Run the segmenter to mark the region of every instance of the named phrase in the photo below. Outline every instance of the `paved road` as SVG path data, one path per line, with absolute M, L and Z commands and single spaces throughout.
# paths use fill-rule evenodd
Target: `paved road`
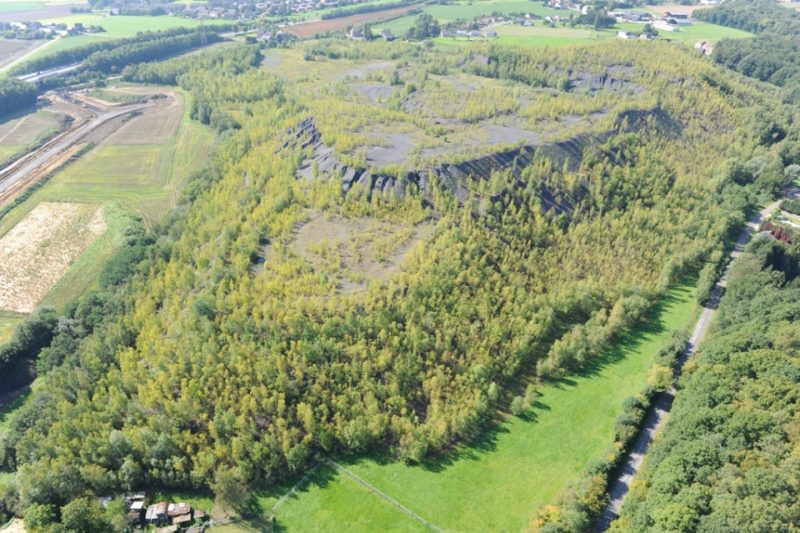
M 674 387 L 669 390 L 656 396 L 653 403 L 653 408 L 647 417 L 641 431 L 633 445 L 618 476 L 611 485 L 609 502 L 595 527 L 596 532 L 605 532 L 617 516 L 625 497 L 636 474 L 639 470 L 651 444 L 665 422 L 677 392 Z M 779 207 L 780 200 L 769 205 L 752 217 L 740 234 L 730 255 L 730 260 L 719 282 L 715 287 L 709 301 L 703 309 L 694 328 L 687 347 L 679 358 L 678 373 L 689 358 L 696 352 L 706 333 L 713 319 L 720 300 L 725 290 L 732 265 L 741 254 L 753 233 L 758 230 L 760 223 Z M 796 198 L 800 193 L 799 189 L 792 189 L 787 193 L 786 198 Z
M 68 73 L 74 71 L 80 67 L 81 63 L 72 64 L 34 73 L 16 76 L 21 80 L 34 83 L 42 79 L 49 77 Z
M 105 112 L 97 114 L 94 119 L 61 137 L 54 142 L 46 145 L 33 155 L 19 160 L 5 168 L 0 170 L 0 195 L 1 195 L 32 175 L 51 160 L 81 140 L 92 131 L 107 122 L 122 115 L 154 105 L 153 103 L 145 103 Z

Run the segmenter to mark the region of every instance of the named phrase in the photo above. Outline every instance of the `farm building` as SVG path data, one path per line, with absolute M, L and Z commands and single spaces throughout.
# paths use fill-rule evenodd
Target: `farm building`
M 168 512 L 169 504 L 168 502 L 159 502 L 159 503 L 151 505 L 147 508 L 145 519 L 147 523 L 167 523 L 169 520 Z

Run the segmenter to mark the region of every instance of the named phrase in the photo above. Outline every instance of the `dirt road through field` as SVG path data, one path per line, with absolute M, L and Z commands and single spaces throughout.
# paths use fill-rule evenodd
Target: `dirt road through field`
M 617 518 L 619 511 L 634 479 L 642 464 L 651 444 L 665 423 L 677 392 L 674 388 L 657 396 L 653 403 L 653 408 L 648 415 L 642 428 L 617 477 L 611 484 L 610 500 L 595 528 L 596 532 L 605 532 L 613 520 Z M 770 204 L 752 217 L 740 234 L 730 255 L 730 260 L 723 275 L 713 291 L 708 303 L 704 307 L 693 330 L 689 343 L 679 359 L 679 372 L 690 356 L 694 355 L 712 323 L 720 300 L 723 296 L 731 268 L 737 259 L 743 252 L 752 235 L 757 231 L 762 221 L 778 208 L 782 200 Z M 800 189 L 795 188 L 788 192 L 784 199 L 800 197 Z

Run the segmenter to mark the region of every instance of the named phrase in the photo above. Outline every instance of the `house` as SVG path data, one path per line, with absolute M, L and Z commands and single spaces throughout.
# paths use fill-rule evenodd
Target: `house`
M 364 31 L 362 27 L 353 27 L 348 34 L 349 38 L 353 40 L 363 40 L 365 36 Z
M 392 31 L 388 29 L 381 29 L 380 34 L 380 36 L 386 40 L 387 41 L 391 41 L 395 39 L 395 37 Z
M 455 37 L 456 35 L 455 31 L 449 28 L 445 28 L 441 30 L 441 36 L 444 37 Z
M 169 520 L 168 512 L 169 504 L 168 502 L 159 502 L 148 507 L 146 511 L 145 518 L 146 522 L 152 524 L 167 523 Z
M 678 25 L 670 22 L 666 20 L 657 20 L 653 23 L 653 27 L 658 30 L 669 32 L 674 32 L 678 30 Z
M 189 504 L 181 502 L 183 503 L 169 503 L 167 509 L 167 513 L 168 517 L 173 519 L 173 524 L 175 518 L 183 516 L 191 516 L 191 508 Z
M 704 55 L 712 55 L 714 48 L 713 44 L 706 41 L 699 41 L 695 44 L 694 48 Z
M 619 30 L 617 36 L 621 39 L 626 40 L 635 39 L 636 37 L 634 34 L 623 30 Z
M 663 19 L 680 26 L 684 26 L 691 25 L 691 22 L 687 13 L 680 13 L 667 11 Z
M 498 35 L 496 31 L 487 31 L 486 33 L 486 37 L 491 38 L 496 38 Z
M 479 38 L 483 36 L 479 30 L 472 30 L 469 32 L 469 36 Z

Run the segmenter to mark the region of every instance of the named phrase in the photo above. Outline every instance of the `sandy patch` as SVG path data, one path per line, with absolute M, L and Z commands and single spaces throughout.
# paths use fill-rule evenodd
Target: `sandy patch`
M 48 292 L 62 277 L 76 258 L 106 229 L 102 207 L 88 204 L 60 203 L 42 202 L 0 239 L 0 310 L 4 310 L 25 313 L 32 312 Z

